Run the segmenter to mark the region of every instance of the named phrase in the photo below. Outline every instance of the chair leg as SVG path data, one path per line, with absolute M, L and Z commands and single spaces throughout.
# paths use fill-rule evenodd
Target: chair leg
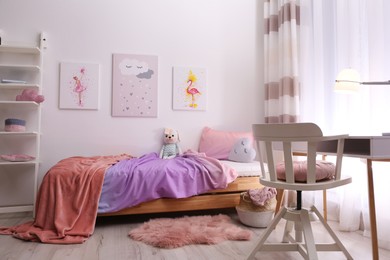
M 315 206 L 312 206 L 310 210 L 303 208 L 299 211 L 295 210 L 288 210 L 285 206 L 280 210 L 266 230 L 260 237 L 256 245 L 247 259 L 254 259 L 256 254 L 259 250 L 270 251 L 297 251 L 306 259 L 314 260 L 318 259 L 317 251 L 340 251 L 345 255 L 347 259 L 353 259 L 352 257 L 333 231 Z M 313 212 L 316 215 L 334 241 L 334 243 L 315 243 L 310 217 Z M 282 218 L 287 220 L 283 236 L 283 240 L 282 243 L 265 243 L 271 233 Z M 295 227 L 295 238 L 290 235 L 293 227 Z M 304 238 L 302 240 L 302 233 Z
M 321 215 L 319 211 L 318 211 L 316 207 L 312 206 L 311 210 L 315 213 L 323 225 L 335 242 L 337 246 L 344 254 L 347 258 L 348 259 L 353 259 L 352 257 L 339 239 L 331 228 L 325 220 Z
M 303 232 L 302 234 L 303 229 L 302 218 L 301 221 L 299 221 L 295 222 L 294 226 L 295 232 L 295 241 L 299 243 L 303 241 L 303 236 L 302 238 Z
M 305 209 L 302 209 L 300 215 L 303 232 L 305 239 L 306 248 L 307 252 L 308 259 L 313 260 L 319 259 L 318 258 L 314 237 L 310 221 L 309 211 Z
M 323 190 L 323 216 L 326 222 L 327 220 L 327 190 L 325 190 L 327 189 Z M 326 161 L 326 159 L 327 155 L 322 155 L 322 160 L 325 161 Z
M 327 191 L 325 190 L 323 190 L 323 216 L 325 221 L 327 221 Z
M 275 209 L 275 215 L 277 214 L 280 209 L 283 199 L 284 195 L 284 189 L 277 189 L 277 193 L 276 198 L 277 201 Z
M 260 238 L 255 247 L 251 252 L 251 253 L 247 259 L 254 259 L 254 258 L 256 254 L 264 244 L 267 239 L 276 226 L 284 215 L 287 210 L 285 207 L 283 208 L 282 208 L 274 218 L 271 223 L 267 228 Z
M 288 243 L 289 241 L 289 237 L 292 230 L 294 226 L 294 222 L 292 221 L 286 221 L 284 231 L 282 242 L 284 243 Z

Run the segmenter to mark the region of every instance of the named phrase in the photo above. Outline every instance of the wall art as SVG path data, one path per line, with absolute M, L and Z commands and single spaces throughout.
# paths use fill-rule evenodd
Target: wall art
M 207 94 L 206 73 L 206 69 L 202 68 L 182 67 L 173 67 L 173 110 L 188 110 L 192 111 L 201 110 L 206 110 L 207 102 Z
M 59 105 L 60 109 L 84 109 L 97 110 L 99 107 L 99 70 L 99 64 L 80 63 L 62 62 L 60 65 L 60 96 Z
M 158 107 L 158 57 L 153 55 L 120 54 L 113 54 L 113 89 L 112 112 L 112 116 L 121 117 L 157 117 Z

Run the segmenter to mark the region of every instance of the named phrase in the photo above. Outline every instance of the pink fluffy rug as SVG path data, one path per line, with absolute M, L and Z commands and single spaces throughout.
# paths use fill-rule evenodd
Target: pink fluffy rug
M 161 248 L 175 248 L 191 244 L 215 244 L 227 240 L 250 240 L 252 235 L 251 231 L 243 229 L 235 225 L 230 217 L 226 215 L 220 214 L 213 216 L 196 216 L 176 218 L 165 218 L 153 219 L 143 224 L 139 227 L 129 232 L 129 236 L 133 239 L 139 241 Z

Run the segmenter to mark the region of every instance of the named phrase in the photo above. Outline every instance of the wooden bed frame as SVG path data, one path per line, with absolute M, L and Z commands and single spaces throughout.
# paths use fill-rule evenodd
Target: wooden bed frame
M 175 199 L 164 198 L 142 203 L 136 206 L 120 210 L 120 211 L 109 213 L 103 213 L 97 215 L 99 216 L 111 216 L 124 215 L 145 214 L 154 213 L 177 212 L 181 211 L 204 210 L 214 209 L 233 208 L 240 203 L 240 194 L 250 189 L 260 188 L 263 186 L 259 183 L 259 179 L 258 175 L 253 177 L 239 177 L 234 181 L 228 185 L 228 187 L 224 189 L 214 190 L 210 192 L 187 198 Z

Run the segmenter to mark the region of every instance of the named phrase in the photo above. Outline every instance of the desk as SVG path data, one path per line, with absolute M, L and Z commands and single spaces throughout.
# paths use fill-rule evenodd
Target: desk
M 372 252 L 374 260 L 379 259 L 378 244 L 375 203 L 374 190 L 373 177 L 372 162 L 375 161 L 390 162 L 390 136 L 350 136 L 345 140 L 344 149 L 344 156 L 361 158 L 366 159 L 367 163 L 368 192 L 370 222 L 371 228 Z M 336 150 L 336 142 L 332 141 L 328 141 L 319 144 L 318 149 L 319 153 L 326 154 L 333 154 Z

